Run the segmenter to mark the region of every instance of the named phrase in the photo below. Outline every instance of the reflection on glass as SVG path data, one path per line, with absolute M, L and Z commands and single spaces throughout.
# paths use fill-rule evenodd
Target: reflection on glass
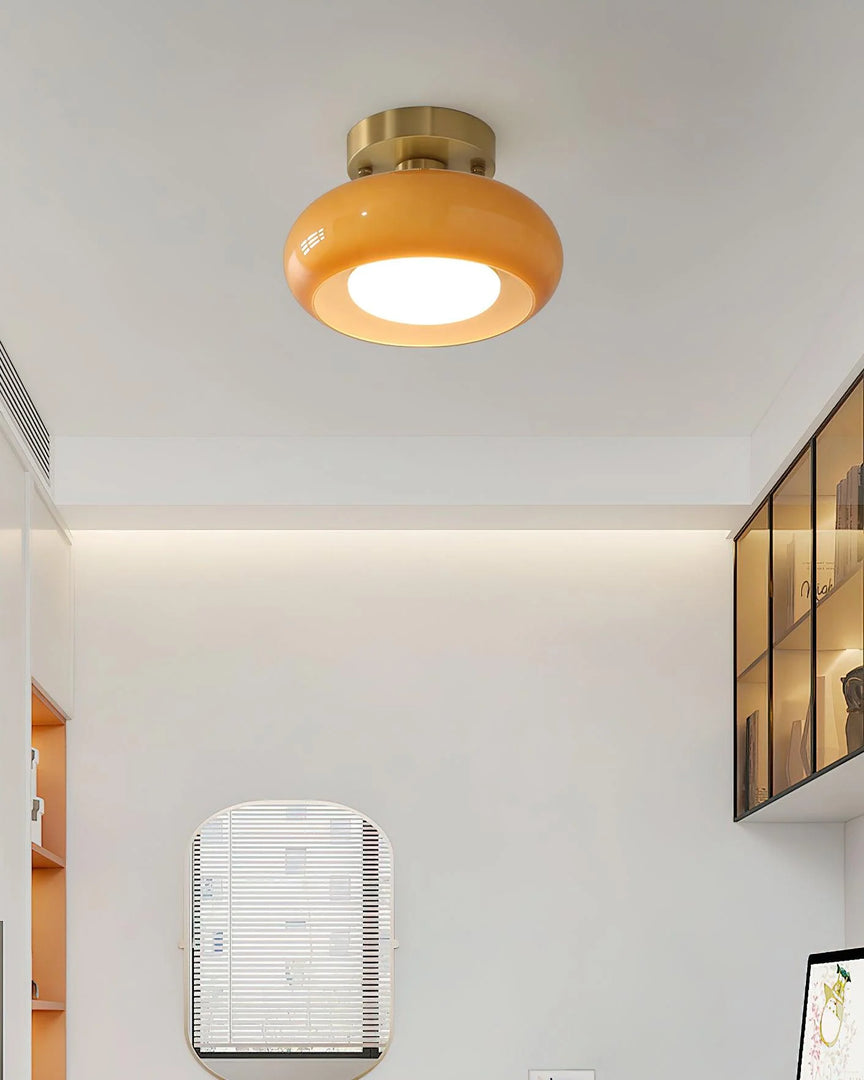
M 773 617 L 772 792 L 776 794 L 799 782 L 813 771 L 813 733 L 811 647 L 811 610 L 814 594 L 831 588 L 825 572 L 813 574 L 813 537 L 811 517 L 811 455 L 808 447 L 772 496 Z
M 322 227 L 315 230 L 308 236 L 300 242 L 300 247 L 303 255 L 308 255 L 312 249 L 325 239 L 325 231 Z
M 816 666 L 817 768 L 825 767 L 860 746 L 857 671 L 864 661 L 864 592 L 862 566 L 864 556 L 862 498 L 864 483 L 864 391 L 860 383 L 826 425 L 816 440 L 816 471 L 817 569 L 829 586 L 819 593 L 816 620 Z

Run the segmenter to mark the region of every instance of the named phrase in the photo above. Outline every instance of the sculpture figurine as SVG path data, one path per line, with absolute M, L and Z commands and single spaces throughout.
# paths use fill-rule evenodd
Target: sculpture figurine
M 851 753 L 864 746 L 864 666 L 859 666 L 849 671 L 846 675 L 841 677 L 844 697 L 847 705 L 846 738 L 847 742 L 847 753 Z

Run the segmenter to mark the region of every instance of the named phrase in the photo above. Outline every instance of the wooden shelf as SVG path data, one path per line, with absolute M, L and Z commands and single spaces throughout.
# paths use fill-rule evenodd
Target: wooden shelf
M 783 632 L 779 637 L 775 639 L 774 648 L 790 651 L 808 650 L 810 646 L 810 632 L 809 628 L 810 612 L 809 610 L 787 628 Z
M 767 683 L 767 650 L 765 650 L 737 675 L 738 682 Z M 760 666 L 764 666 L 764 671 L 760 671 Z
M 861 635 L 862 613 L 862 567 L 859 563 L 853 572 L 837 585 L 817 603 L 818 615 L 817 625 L 818 637 L 818 647 L 820 651 L 839 651 L 854 647 Z
M 31 843 L 31 860 L 33 869 L 65 869 L 65 860 L 48 849 L 34 843 Z
M 40 687 L 33 683 L 31 697 L 31 744 L 39 753 L 37 791 L 45 802 L 46 812 L 42 820 L 42 844 L 31 844 L 31 938 L 32 976 L 44 997 L 31 1000 L 32 1028 L 32 1067 L 30 1080 L 64 1080 L 66 1073 L 66 860 L 66 732 L 68 717 Z
M 847 648 L 847 643 L 857 627 L 855 620 L 861 618 L 861 609 L 857 589 L 861 588 L 862 565 L 858 564 L 853 572 L 847 576 L 816 603 L 822 628 L 829 624 L 837 627 L 837 644 L 820 644 L 821 649 L 836 650 Z M 810 648 L 809 627 L 810 612 L 808 611 L 775 640 L 774 648 L 788 650 L 806 650 Z M 754 666 L 766 654 L 762 653 L 750 667 Z
M 36 727 L 65 725 L 68 719 L 63 711 L 47 694 L 34 684 L 32 688 L 31 702 L 32 716 L 32 726 Z

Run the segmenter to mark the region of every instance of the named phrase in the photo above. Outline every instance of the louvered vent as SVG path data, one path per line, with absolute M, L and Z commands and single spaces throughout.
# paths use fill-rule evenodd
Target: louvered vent
M 34 460 L 42 472 L 46 480 L 50 480 L 51 459 L 50 454 L 50 435 L 45 423 L 1 341 L 0 344 L 0 395 Z

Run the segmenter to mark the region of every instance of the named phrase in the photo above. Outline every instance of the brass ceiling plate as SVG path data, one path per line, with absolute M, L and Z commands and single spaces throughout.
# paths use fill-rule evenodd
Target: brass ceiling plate
M 396 170 L 402 163 L 425 159 L 438 163 L 449 170 L 493 176 L 495 169 L 495 134 L 488 124 L 473 115 L 449 108 L 430 106 L 413 106 L 386 110 L 363 119 L 349 131 L 347 139 L 347 173 L 352 180 L 362 176 Z

